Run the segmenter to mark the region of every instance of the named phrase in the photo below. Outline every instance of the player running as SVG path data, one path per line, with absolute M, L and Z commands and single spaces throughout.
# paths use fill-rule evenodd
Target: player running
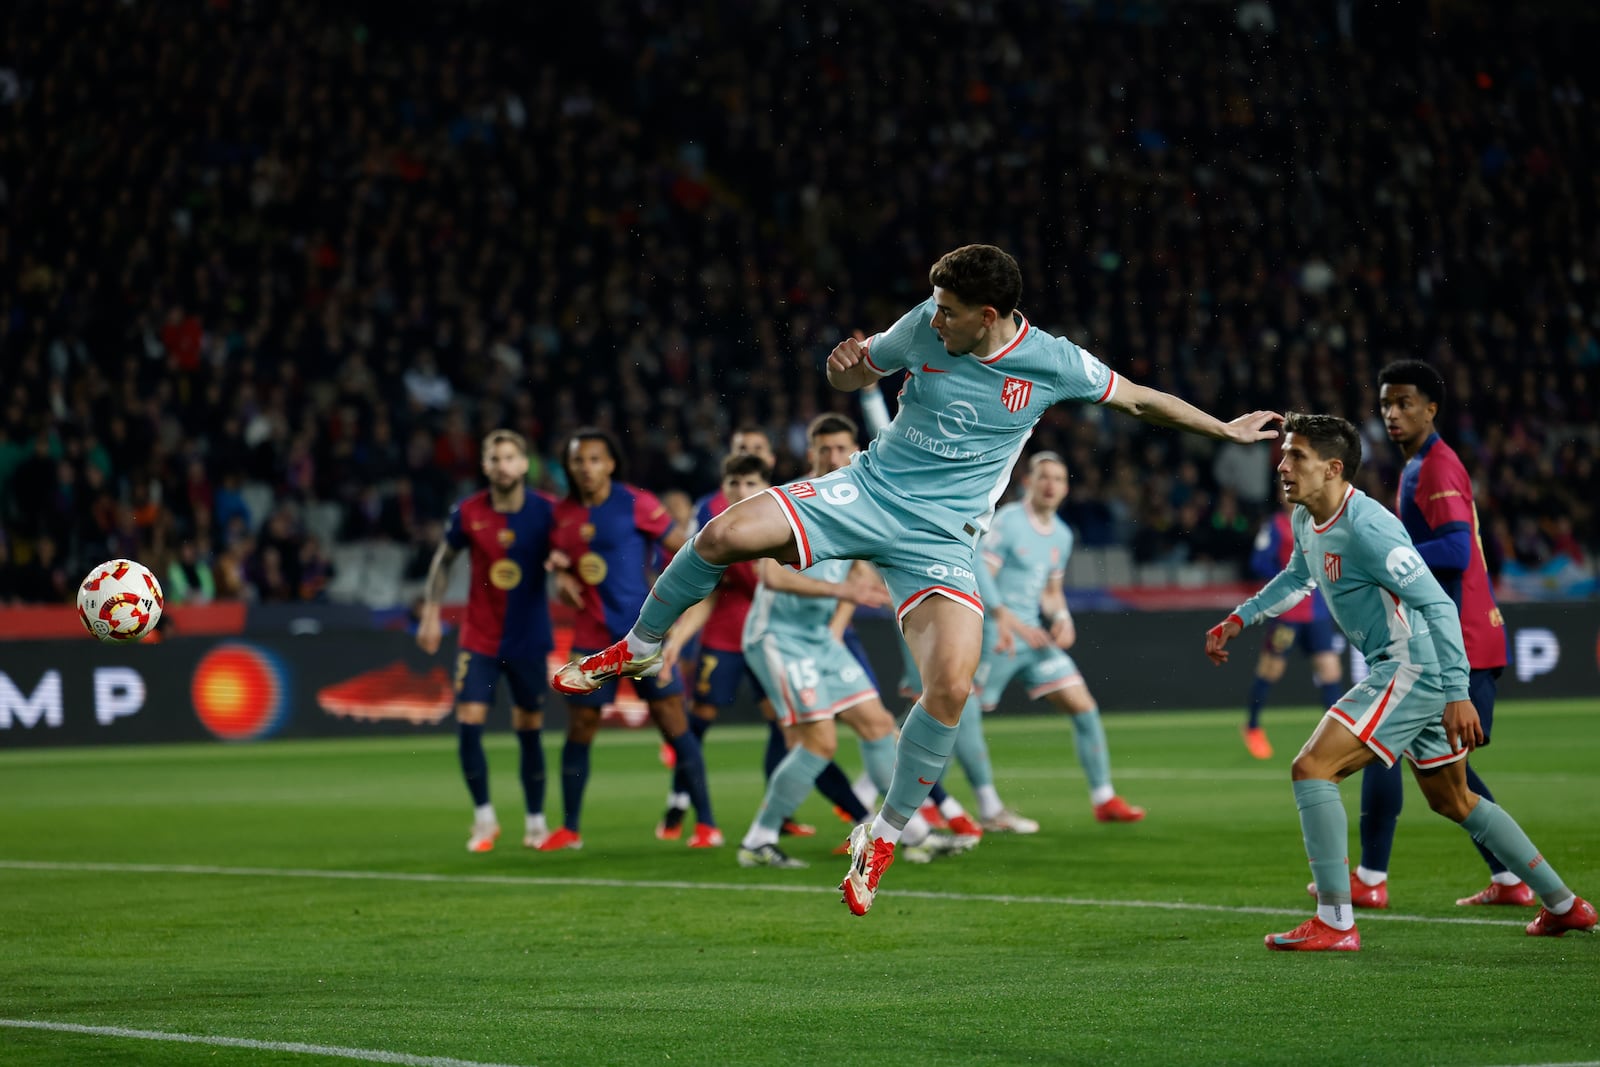
M 528 453 L 525 438 L 511 430 L 497 429 L 483 439 L 481 465 L 489 487 L 460 501 L 449 515 L 444 536 L 430 564 L 416 638 L 419 648 L 431 655 L 440 648 L 442 632 L 441 605 L 451 565 L 464 549 L 470 554 L 469 599 L 461 628 L 455 680 L 459 762 L 475 809 L 467 850 L 477 853 L 492 851 L 501 831 L 490 797 L 482 733 L 499 679 L 504 675 L 511 693 L 512 724 L 520 749 L 520 773 L 525 799 L 525 847 L 539 848 L 549 836 L 543 809 L 546 773 L 540 734 L 547 658 L 554 643 L 545 581 L 555 503 L 548 497 L 527 488 Z
M 968 245 L 946 254 L 929 270 L 932 296 L 872 339 L 846 338 L 828 356 L 828 379 L 837 390 L 858 391 L 898 368 L 908 370 L 898 414 L 867 450 L 830 476 L 793 482 L 736 505 L 710 523 L 661 575 L 630 634 L 602 652 L 567 665 L 553 682 L 560 691 L 586 693 L 619 676 L 644 676 L 659 665 L 659 645 L 676 617 L 712 591 L 728 564 L 766 556 L 803 567 L 828 559 L 861 558 L 874 563 L 889 587 L 906 642 L 924 680 L 924 694 L 905 720 L 886 801 L 871 825 L 852 833 L 851 865 L 841 888 L 849 909 L 866 914 L 904 828 L 945 769 L 982 650 L 982 605 L 976 585 L 975 547 L 1027 438 L 1043 412 L 1059 400 L 1103 404 L 1155 424 L 1245 443 L 1274 438 L 1278 414 L 1260 410 L 1227 424 L 1172 395 L 1126 381 L 1078 345 L 1033 326 L 1017 309 L 1023 283 L 1015 259 L 992 245 Z
M 1296 507 L 1293 517 L 1295 550 L 1283 572 L 1206 634 L 1206 653 L 1217 665 L 1227 661 L 1226 644 L 1247 625 L 1275 616 L 1305 597 L 1314 585 L 1322 591 L 1337 624 L 1367 659 L 1372 674 L 1333 704 L 1292 764 L 1292 781 L 1318 901 L 1316 915 L 1289 932 L 1266 935 L 1266 948 L 1284 951 L 1355 951 L 1361 946 L 1353 915 L 1347 856 L 1347 822 L 1337 783 L 1375 759 L 1389 767 L 1405 756 L 1431 809 L 1458 824 L 1533 888 L 1545 905 L 1525 930 L 1531 936 L 1555 936 L 1596 926 L 1596 909 L 1573 894 L 1507 811 L 1468 788 L 1464 767 L 1466 754 L 1484 741 L 1478 714 L 1468 698 L 1468 663 L 1455 606 L 1427 568 L 1399 520 L 1349 483 L 1362 457 L 1359 433 L 1348 421 L 1327 415 L 1291 415 L 1286 423 L 1282 458 L 1277 468 L 1287 500 Z

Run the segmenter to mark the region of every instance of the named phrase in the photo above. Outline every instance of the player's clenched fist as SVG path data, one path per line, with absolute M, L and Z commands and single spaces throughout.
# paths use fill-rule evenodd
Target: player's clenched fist
M 860 364 L 865 357 L 867 349 L 862 342 L 866 340 L 865 335 L 858 331 L 850 337 L 840 342 L 832 351 L 827 362 L 828 369 L 837 372 L 844 372 Z
M 1215 664 L 1220 665 L 1228 661 L 1229 653 L 1225 647 L 1228 641 L 1242 633 L 1242 622 L 1236 614 L 1230 614 L 1227 618 L 1207 631 L 1205 651 L 1207 655 Z

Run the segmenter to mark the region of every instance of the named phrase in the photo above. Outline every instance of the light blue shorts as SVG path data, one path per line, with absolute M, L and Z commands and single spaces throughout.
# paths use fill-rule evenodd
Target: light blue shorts
M 930 596 L 942 595 L 983 614 L 975 577 L 977 526 L 931 503 L 915 511 L 880 491 L 854 467 L 849 465 L 821 478 L 794 482 L 766 490 L 782 507 L 798 547 L 802 569 L 824 559 L 863 559 L 877 566 L 889 590 L 897 620 Z
M 1444 765 L 1467 757 L 1467 749 L 1452 749 L 1442 724 L 1446 696 L 1435 680 L 1437 668 L 1383 661 L 1371 665 L 1372 673 L 1342 696 L 1325 715 L 1347 727 L 1389 767 L 1402 755 L 1422 770 Z
M 844 644 L 831 637 L 823 644 L 770 631 L 745 646 L 746 662 L 773 703 L 780 724 L 787 725 L 829 719 L 856 705 L 878 697 L 876 688 L 856 658 Z
M 993 646 L 996 636 L 989 627 L 985 629 L 985 652 L 974 679 L 984 711 L 990 711 L 998 704 L 1003 693 L 1014 678 L 1020 676 L 1026 685 L 1028 700 L 1039 699 L 1053 692 L 1083 684 L 1082 676 L 1071 656 L 1052 643 L 1035 649 L 1016 639 L 1010 653 L 996 651 Z

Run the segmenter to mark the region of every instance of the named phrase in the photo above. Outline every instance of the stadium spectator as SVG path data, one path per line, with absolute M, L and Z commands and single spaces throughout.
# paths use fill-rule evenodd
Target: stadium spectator
M 505 421 L 530 436 L 535 483 L 562 490 L 554 449 L 581 422 L 618 430 L 655 489 L 712 489 L 716 444 L 733 424 L 754 420 L 780 430 L 779 479 L 797 471 L 806 422 L 834 405 L 819 371 L 832 337 L 905 301 L 875 283 L 960 242 L 949 206 L 976 202 L 1039 285 L 1022 299 L 1053 333 L 1093 340 L 1107 364 L 1202 405 L 1336 410 L 1364 419 L 1374 370 L 1398 357 L 1428 358 L 1459 400 L 1441 425 L 1474 481 L 1485 529 L 1510 525 L 1526 569 L 1597 552 L 1600 231 L 1600 93 L 1579 34 L 1562 32 L 1583 6 L 1516 5 L 1483 25 L 1451 5 L 1142 3 L 1134 20 L 1117 5 L 1015 7 L 927 5 L 740 5 L 708 24 L 683 0 L 638 7 L 604 0 L 560 17 L 587 47 L 528 66 L 515 42 L 551 32 L 549 14 L 503 0 L 460 10 L 328 12 L 302 0 L 272 6 L 117 4 L 100 19 L 58 20 L 30 0 L 0 12 L 15 78 L 0 155 L 7 207 L 0 261 L 0 518 L 20 543 L 36 537 L 59 459 L 98 464 L 118 503 L 139 479 L 176 487 L 197 461 L 209 486 L 263 484 L 275 500 L 398 495 L 397 444 L 419 515 L 442 514 L 457 486 L 433 453 L 454 412 L 472 434 Z M 1044 420 L 1033 443 L 1069 457 L 1096 528 L 1081 543 L 1130 545 L 1148 446 L 1197 464 L 1206 502 L 1158 519 L 1205 528 L 1227 487 L 1254 521 L 1276 492 L 1259 468 L 1075 411 Z M 934 22 L 992 39 L 994 54 L 946 75 Z M 1386 497 L 1400 469 L 1377 435 L 1362 488 Z M 218 502 L 209 530 L 220 546 L 235 524 Z M 23 471 L 41 434 L 51 469 Z M 156 506 L 200 527 L 170 492 Z M 91 547 L 70 537 L 60 547 L 79 566 Z M 394 523 L 352 534 L 409 539 Z M 382 436 L 378 459 L 354 458 Z

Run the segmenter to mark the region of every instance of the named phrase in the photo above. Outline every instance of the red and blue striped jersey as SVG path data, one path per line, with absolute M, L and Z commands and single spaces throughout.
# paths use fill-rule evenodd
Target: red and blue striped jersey
M 554 523 L 554 500 L 543 494 L 527 489 L 521 510 L 504 513 L 493 509 L 487 489 L 466 498 L 450 511 L 444 539 L 456 550 L 469 549 L 471 568 L 468 604 L 460 635 L 461 648 L 497 658 L 543 658 L 553 646 L 545 567 Z
M 759 580 L 755 561 L 742 561 L 731 565 L 725 572 L 716 589 L 716 600 L 701 633 L 701 646 L 712 651 L 733 652 L 742 651 L 743 630 Z M 720 489 L 698 501 L 695 516 L 696 530 L 701 529 L 730 506 L 725 493 Z
M 1470 479 L 1457 453 L 1434 432 L 1404 467 L 1397 496 L 1396 511 L 1407 531 L 1437 579 L 1457 605 L 1470 667 L 1475 670 L 1502 667 L 1508 662 L 1506 633 L 1503 618 L 1495 601 L 1489 576 Z M 1464 566 L 1440 566 L 1430 544 L 1453 536 L 1467 540 Z
M 589 507 L 570 497 L 556 501 L 553 546 L 570 556 L 573 572 L 584 587 L 584 602 L 574 622 L 574 648 L 601 649 L 625 634 L 632 626 L 649 590 L 646 569 L 653 557 L 653 549 L 674 524 L 669 514 L 654 494 L 624 483 L 613 482 L 606 500 Z

